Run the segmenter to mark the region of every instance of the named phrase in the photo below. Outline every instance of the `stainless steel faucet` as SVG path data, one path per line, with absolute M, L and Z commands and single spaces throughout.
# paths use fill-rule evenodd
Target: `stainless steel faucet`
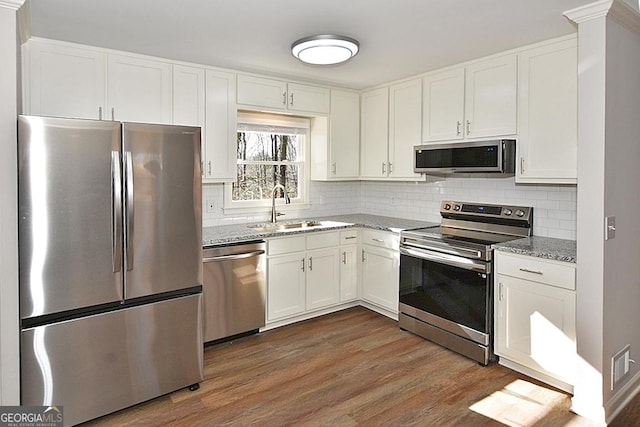
M 290 204 L 290 199 L 284 186 L 280 184 L 277 184 L 273 187 L 272 192 L 272 200 L 271 219 L 271 223 L 274 224 L 277 222 L 277 217 L 285 214 L 277 212 L 276 213 L 275 200 L 276 189 L 281 189 L 284 195 L 285 202 L 286 204 Z

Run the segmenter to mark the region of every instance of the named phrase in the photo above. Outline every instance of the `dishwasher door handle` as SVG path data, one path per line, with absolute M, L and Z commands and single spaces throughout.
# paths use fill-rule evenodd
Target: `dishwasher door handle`
M 265 250 L 259 250 L 255 251 L 227 255 L 223 255 L 212 257 L 203 258 L 203 262 L 211 262 L 231 260 L 249 258 L 265 254 Z

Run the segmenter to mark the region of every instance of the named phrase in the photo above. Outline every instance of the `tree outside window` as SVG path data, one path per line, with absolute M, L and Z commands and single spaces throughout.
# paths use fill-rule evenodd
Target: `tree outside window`
M 232 201 L 271 199 L 271 192 L 276 183 L 285 186 L 290 199 L 300 198 L 300 172 L 302 164 L 299 160 L 300 142 L 305 136 L 280 132 L 252 131 L 237 131 L 237 175 L 232 190 Z M 277 189 L 276 197 L 283 197 L 282 190 Z

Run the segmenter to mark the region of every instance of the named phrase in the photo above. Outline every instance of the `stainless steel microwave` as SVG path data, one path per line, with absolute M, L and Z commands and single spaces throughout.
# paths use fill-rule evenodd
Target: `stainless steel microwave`
M 516 152 L 515 140 L 504 139 L 498 140 L 452 143 L 427 144 L 414 147 L 414 172 L 419 173 L 447 174 L 452 173 L 492 173 L 513 174 L 515 170 L 515 160 Z

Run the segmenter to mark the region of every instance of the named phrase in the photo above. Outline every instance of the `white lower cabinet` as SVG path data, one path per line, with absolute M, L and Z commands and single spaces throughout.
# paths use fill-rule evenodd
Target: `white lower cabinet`
M 309 310 L 326 307 L 340 302 L 339 263 L 339 247 L 331 247 L 329 248 L 319 249 L 307 252 L 306 257 L 306 309 Z
M 362 247 L 361 252 L 362 270 L 361 274 L 362 292 L 362 299 L 367 302 L 379 307 L 397 316 L 398 310 L 399 284 L 399 238 L 397 234 L 374 230 L 364 230 L 362 234 Z
M 495 259 L 496 270 L 495 283 L 495 334 L 494 351 L 501 358 L 499 363 L 572 393 L 576 360 L 575 327 L 575 264 L 505 253 L 497 251 Z
M 333 231 L 270 239 L 268 243 L 267 300 L 267 321 L 271 322 L 302 314 L 306 312 L 328 307 L 338 304 L 341 298 L 340 285 L 340 254 L 339 243 L 340 235 L 339 231 Z
M 358 248 L 357 244 L 358 240 L 358 232 L 356 228 L 351 230 L 341 231 L 340 236 L 340 302 L 355 301 L 358 297 Z
M 302 269 L 302 264 L 304 261 L 304 254 L 295 253 L 293 254 L 270 258 L 268 260 L 268 281 L 267 312 L 268 320 L 275 320 L 302 313 L 305 309 L 305 273 Z

